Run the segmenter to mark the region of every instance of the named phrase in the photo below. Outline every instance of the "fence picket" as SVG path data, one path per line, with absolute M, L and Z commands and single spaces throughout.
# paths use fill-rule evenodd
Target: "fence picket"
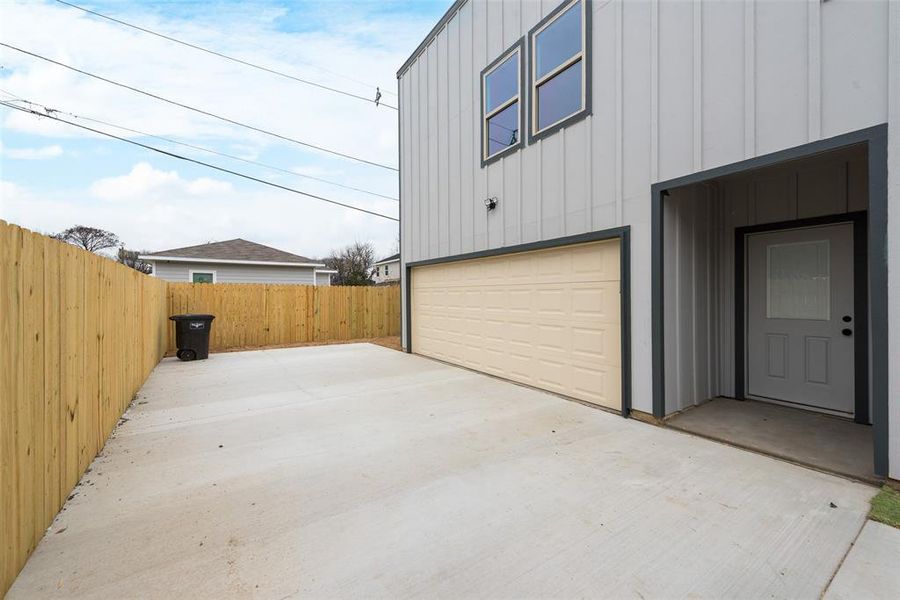
M 166 350 L 167 314 L 166 283 L 69 245 L 0 221 L 0 597 L 5 593 L 86 468 L 106 440 L 122 412 Z
M 168 283 L 168 309 L 170 314 L 210 313 L 216 316 L 212 329 L 210 348 L 215 351 L 276 345 L 396 336 L 400 334 L 400 286 L 373 287 L 351 286 L 314 286 L 261 284 L 212 284 Z M 169 327 L 169 352 L 175 351 L 174 327 Z

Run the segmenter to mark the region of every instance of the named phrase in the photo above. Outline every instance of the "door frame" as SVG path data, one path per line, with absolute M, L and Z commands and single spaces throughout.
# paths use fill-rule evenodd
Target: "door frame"
M 665 418 L 665 332 L 664 319 L 665 291 L 663 202 L 670 189 L 758 169 L 852 145 L 865 144 L 867 148 L 868 194 L 867 224 L 868 228 L 868 265 L 869 322 L 880 326 L 869 328 L 871 376 L 868 383 L 872 412 L 874 473 L 881 478 L 889 474 L 888 323 L 887 219 L 888 203 L 888 124 L 883 123 L 874 126 L 722 166 L 651 184 L 651 345 L 653 414 L 658 419 Z
M 808 228 L 838 224 L 851 224 L 853 233 L 853 265 L 854 363 L 854 422 L 862 424 L 869 424 L 868 374 L 869 370 L 868 343 L 869 332 L 868 315 L 867 210 L 847 213 L 748 226 L 735 228 L 734 243 L 734 269 L 735 399 L 746 400 L 747 358 L 746 314 L 747 310 L 746 247 L 747 236 L 752 234 Z
M 412 272 L 415 267 L 498 256 L 608 240 L 618 239 L 620 259 L 620 340 L 621 362 L 621 415 L 628 418 L 631 408 L 631 350 L 630 235 L 630 225 L 551 239 L 410 262 L 403 264 L 403 292 L 406 308 L 405 352 L 412 353 L 412 306 L 411 302 Z

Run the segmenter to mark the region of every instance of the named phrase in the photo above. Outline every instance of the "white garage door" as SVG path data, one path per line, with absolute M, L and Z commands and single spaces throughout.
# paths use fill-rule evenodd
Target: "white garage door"
M 621 409 L 620 281 L 619 240 L 611 240 L 543 250 L 415 267 L 411 274 L 411 315 L 412 351 L 418 353 L 614 409 Z

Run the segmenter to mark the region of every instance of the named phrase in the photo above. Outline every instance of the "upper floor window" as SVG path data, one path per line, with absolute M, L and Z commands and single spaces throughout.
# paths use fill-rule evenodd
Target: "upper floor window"
M 523 75 L 522 64 L 522 41 L 520 40 L 482 72 L 482 165 L 487 163 L 522 145 L 522 129 L 521 92 Z
M 531 60 L 531 117 L 530 130 L 533 138 L 549 133 L 575 119 L 587 114 L 589 107 L 587 79 L 588 67 L 589 13 L 586 8 L 587 0 L 572 0 L 561 5 L 529 33 Z

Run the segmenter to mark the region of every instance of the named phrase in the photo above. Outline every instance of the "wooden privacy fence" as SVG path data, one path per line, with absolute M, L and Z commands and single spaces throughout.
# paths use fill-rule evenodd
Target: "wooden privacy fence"
M 166 283 L 72 246 L 0 221 L 0 597 L 5 593 L 83 473 L 103 445 L 132 398 L 166 351 L 167 337 Z
M 168 287 L 168 305 L 170 314 L 187 313 L 208 313 L 217 316 L 212 326 L 211 349 L 218 350 L 311 342 L 359 339 L 400 335 L 400 286 L 369 287 L 351 286 L 314 286 L 255 284 L 210 284 L 170 283 Z M 169 351 L 175 351 L 174 327 L 169 336 Z
M 174 350 L 174 328 L 167 319 L 170 314 L 207 312 L 216 315 L 211 342 L 212 350 L 400 335 L 400 287 L 319 287 L 290 285 L 170 284 L 75 247 L 0 221 L 0 597 L 4 594 L 135 395 L 168 348 Z

